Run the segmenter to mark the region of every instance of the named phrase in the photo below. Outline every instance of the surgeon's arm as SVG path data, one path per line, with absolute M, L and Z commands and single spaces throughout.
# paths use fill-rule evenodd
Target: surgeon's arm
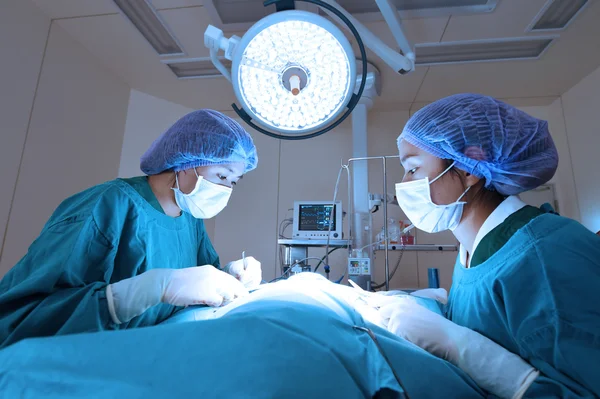
M 600 397 L 600 336 L 591 332 L 583 331 L 564 321 L 557 320 L 556 322 L 541 328 L 521 341 L 522 345 L 530 358 L 531 364 L 540 371 L 540 375 L 530 387 L 526 393 L 526 397 L 535 397 L 585 398 Z M 549 364 L 545 359 L 552 359 L 554 365 Z
M 526 282 L 535 281 L 532 287 L 525 290 L 527 297 L 515 295 L 509 305 L 515 315 L 514 324 L 522 327 L 517 331 L 524 331 L 523 335 L 516 335 L 523 355 L 541 373 L 527 392 L 526 397 L 546 397 L 581 398 L 600 397 L 600 329 L 600 316 L 598 305 L 598 290 L 600 283 L 600 240 L 578 223 L 565 219 L 561 224 L 561 228 L 550 231 L 532 232 L 536 239 L 534 245 L 536 258 L 521 267 L 515 277 Z M 511 281 L 511 285 L 518 292 L 517 281 Z
M 15 266 L 9 272 L 0 283 L 0 348 L 25 338 L 32 337 L 104 330 L 118 328 L 111 320 L 106 302 L 105 289 L 112 275 L 116 249 L 100 231 L 92 217 L 74 217 L 45 228 L 29 249 L 25 257 Z
M 482 388 L 500 398 L 515 399 L 523 398 L 524 393 L 539 374 L 537 370 L 517 355 L 511 352 L 484 336 L 474 331 L 456 324 L 442 316 L 419 305 L 413 298 L 403 297 L 381 308 L 380 315 L 383 323 L 389 331 L 415 344 L 431 353 L 448 361 L 461 369 L 467 374 Z

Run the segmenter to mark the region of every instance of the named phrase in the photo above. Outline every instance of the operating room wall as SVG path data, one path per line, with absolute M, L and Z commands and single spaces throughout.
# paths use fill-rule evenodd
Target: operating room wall
M 12 61 L 2 62 L 0 78 L 2 106 L 0 158 L 2 191 L 0 195 L 0 231 L 3 235 L 0 257 L 0 276 L 4 275 L 24 254 L 58 204 L 69 195 L 117 176 L 130 88 L 110 72 L 80 44 L 26 0 L 4 0 L 0 17 L 0 51 Z
M 4 55 L 1 63 L 0 84 L 0 182 L 0 194 L 0 259 L 2 259 L 4 240 L 20 164 L 36 90 L 38 76 L 40 72 L 47 37 L 50 25 L 50 19 L 46 17 L 29 1 L 7 0 L 2 2 L 2 12 L 0 12 L 0 54 Z M 0 277 L 6 269 L 0 265 Z M 6 62 L 9 54 L 13 62 Z
M 572 154 L 576 154 L 572 159 L 576 195 L 578 200 L 582 223 L 588 228 L 594 232 L 600 231 L 600 181 L 598 176 L 600 169 L 600 159 L 599 155 L 600 145 L 600 67 L 564 94 L 558 102 L 561 102 L 563 107 L 569 143 Z
M 580 155 L 571 152 L 570 141 L 565 128 L 565 120 L 563 116 L 563 111 L 560 98 L 548 106 L 532 107 L 521 107 L 522 110 L 533 116 L 547 121 L 549 129 L 559 155 L 559 163 L 558 168 L 554 176 L 549 183 L 554 185 L 559 214 L 576 220 L 581 221 L 581 217 L 576 193 L 572 161 Z

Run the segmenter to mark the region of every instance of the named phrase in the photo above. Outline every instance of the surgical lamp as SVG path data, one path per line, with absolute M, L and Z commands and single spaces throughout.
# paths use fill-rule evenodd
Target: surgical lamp
M 359 48 L 362 67 L 361 77 L 357 80 L 355 56 L 350 43 L 338 27 L 327 19 L 314 13 L 294 9 L 294 0 L 269 0 L 264 2 L 264 6 L 274 4 L 277 11 L 254 24 L 242 37 L 225 38 L 221 30 L 210 24 L 205 32 L 204 39 L 214 65 L 232 84 L 236 97 L 241 104 L 241 108 L 235 104 L 231 105 L 239 117 L 256 130 L 271 137 L 292 140 L 306 139 L 318 136 L 338 126 L 348 117 L 360 99 L 367 81 L 367 58 L 363 37 L 368 39 L 367 47 L 372 49 L 399 73 L 406 73 L 414 69 L 414 54 L 404 39 L 402 45 L 409 56 L 393 51 L 332 0 L 295 0 L 314 4 L 345 25 L 355 38 Z M 218 51 L 223 51 L 226 58 L 232 61 L 231 72 L 218 59 Z M 395 31 L 401 28 L 398 21 Z M 358 91 L 353 92 L 358 82 Z

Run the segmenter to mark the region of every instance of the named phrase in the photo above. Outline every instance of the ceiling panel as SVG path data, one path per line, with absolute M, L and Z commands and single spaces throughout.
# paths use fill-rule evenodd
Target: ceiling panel
M 584 10 L 591 2 L 591 0 L 554 0 L 546 3 L 546 5 L 535 18 L 530 27 L 530 31 L 559 31 L 565 29 L 576 19 L 578 14 Z
M 492 13 L 476 15 L 452 16 L 449 22 L 445 33 L 443 37 L 443 41 L 453 41 L 498 38 L 520 37 L 525 34 L 526 29 L 542 7 L 546 4 L 546 0 L 502 0 L 498 2 L 496 10 Z
M 204 7 L 193 7 L 187 8 L 162 10 L 158 12 L 161 17 L 170 28 L 173 33 L 178 39 L 189 57 L 204 57 L 209 55 L 209 51 L 204 45 L 204 33 L 209 24 L 211 24 L 211 20 Z M 235 34 L 242 36 L 244 32 L 227 32 L 225 37 L 230 37 Z
M 456 15 L 489 13 L 495 9 L 496 5 L 499 0 L 392 0 L 391 3 L 396 6 L 398 13 L 402 19 L 419 18 L 423 18 Z M 374 0 L 337 0 L 337 3 L 343 7 L 361 21 L 379 21 L 383 19 L 379 8 Z M 321 10 L 319 13 L 323 15 L 326 13 Z
M 391 2 L 400 12 L 422 10 L 451 9 L 457 12 L 484 12 L 494 7 L 493 1 L 485 0 L 394 0 Z M 340 5 L 353 14 L 373 12 L 378 12 L 379 10 L 375 1 L 371 0 L 337 0 Z
M 157 10 L 175 8 L 189 7 L 198 6 L 202 6 L 204 0 L 150 0 L 151 3 Z
M 597 22 L 600 17 L 600 2 L 596 2 L 585 11 L 571 27 L 564 32 L 539 60 L 535 61 L 496 62 L 432 66 L 417 97 L 417 101 L 429 101 L 460 92 L 478 92 L 503 98 L 556 96 L 562 94 L 584 77 L 600 66 L 600 26 Z
M 539 59 L 550 46 L 557 37 L 550 37 L 527 37 L 511 39 L 495 39 L 468 41 L 421 44 L 417 44 L 415 48 L 416 62 L 417 66 L 426 65 L 446 64 L 457 63 L 492 61 L 498 61 L 522 59 Z
M 192 57 L 209 56 L 209 51 L 204 45 L 204 32 L 210 23 L 208 17 L 204 11 L 204 7 L 194 7 L 192 8 L 175 9 L 158 11 L 162 19 L 169 27 L 174 36 L 178 38 L 187 55 Z
M 375 108 L 385 102 L 398 103 L 409 103 L 413 101 L 424 78 L 427 70 L 426 68 L 419 68 L 413 72 L 405 75 L 400 75 L 379 58 L 367 48 L 367 54 L 368 60 L 376 66 L 380 70 L 382 87 L 381 96 L 375 103 Z M 425 41 L 439 41 L 447 22 L 448 17 L 439 17 L 428 19 L 414 19 L 403 21 L 403 27 L 407 37 L 412 43 L 416 40 Z M 364 25 L 386 44 L 392 48 L 397 48 L 396 44 L 390 33 L 388 26 L 383 22 L 369 22 Z M 356 57 L 360 57 L 358 47 L 349 33 L 345 32 L 347 37 L 351 40 Z
M 120 15 L 100 17 L 93 17 L 82 19 L 69 19 L 58 22 L 71 36 L 75 37 L 97 57 L 99 61 L 104 63 L 133 88 L 164 99 L 192 108 L 211 108 L 219 110 L 231 110 L 230 104 L 235 100 L 230 83 L 225 78 L 215 79 L 178 80 L 167 65 L 162 64 L 160 58 L 140 34 L 132 34 L 133 26 Z
M 435 17 L 437 18 L 415 19 L 411 19 L 402 21 L 402 27 L 405 34 L 410 43 L 424 43 L 440 41 L 448 23 L 449 17 Z M 375 24 L 366 23 L 365 25 L 385 41 L 389 45 L 397 48 L 388 27 L 383 21 L 379 23 Z
M 547 68 L 542 68 L 534 61 L 516 61 L 513 62 L 477 63 L 458 65 L 431 66 L 428 74 L 417 96 L 417 101 L 432 101 L 450 95 L 462 92 L 475 92 L 503 98 L 514 97 L 530 97 L 559 95 L 564 84 L 560 79 L 553 79 Z
M 114 13 L 118 13 L 119 11 L 118 7 L 114 4 L 112 0 L 32 0 L 42 11 L 52 19 L 65 18 L 69 18 L 83 16 L 98 15 Z
M 595 2 L 584 11 L 538 61 L 499 62 L 418 67 L 415 72 L 402 76 L 397 74 L 371 52 L 367 58 L 380 69 L 382 81 L 382 96 L 375 101 L 374 108 L 383 110 L 410 109 L 413 102 L 426 103 L 457 92 L 473 91 L 510 99 L 521 98 L 529 105 L 548 102 L 568 89 L 600 65 L 600 26 L 597 22 L 600 17 L 600 2 Z M 208 107 L 228 111 L 231 103 L 235 100 L 230 83 L 221 77 L 204 79 L 178 80 L 142 36 L 121 14 L 96 17 L 65 19 L 57 22 L 132 87 L 158 97 L 192 108 Z M 402 25 L 411 43 L 431 43 L 440 41 L 445 30 L 444 40 L 485 39 L 500 33 L 506 37 L 527 36 L 523 30 L 537 12 L 535 8 L 544 4 L 546 0 L 501 0 L 495 13 L 474 16 L 444 17 L 405 20 Z M 206 7 L 196 6 L 196 0 L 152 0 L 157 7 L 164 8 L 159 13 L 184 47 L 188 57 L 206 57 L 208 53 L 203 44 L 203 35 L 207 25 L 212 21 Z M 387 44 L 395 48 L 395 43 L 386 24 L 382 22 L 368 22 L 364 24 Z M 77 1 L 82 6 L 87 3 L 84 13 L 106 11 L 101 4 L 112 6 L 112 0 Z M 72 1 L 56 0 L 53 5 L 76 4 Z M 227 32 L 227 37 L 234 33 L 241 36 L 244 32 Z M 52 12 L 64 15 L 56 6 Z

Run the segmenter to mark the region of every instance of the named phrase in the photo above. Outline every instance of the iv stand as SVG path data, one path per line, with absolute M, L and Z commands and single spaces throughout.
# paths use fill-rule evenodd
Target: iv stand
M 387 191 L 387 159 L 399 158 L 399 154 L 395 156 L 380 156 L 372 157 L 350 158 L 346 166 L 349 166 L 353 162 L 359 161 L 378 160 L 378 159 L 382 161 L 383 177 L 383 189 L 384 205 L 383 209 L 384 215 L 384 237 L 385 245 L 384 249 L 385 259 L 385 283 L 386 291 L 389 291 L 389 279 L 390 275 L 389 270 L 389 259 L 388 246 L 389 238 L 387 220 L 388 222 L 387 211 L 388 202 Z M 350 230 L 354 235 L 354 228 L 352 218 L 350 218 Z M 351 209 L 350 216 L 354 213 L 353 204 L 350 204 Z

